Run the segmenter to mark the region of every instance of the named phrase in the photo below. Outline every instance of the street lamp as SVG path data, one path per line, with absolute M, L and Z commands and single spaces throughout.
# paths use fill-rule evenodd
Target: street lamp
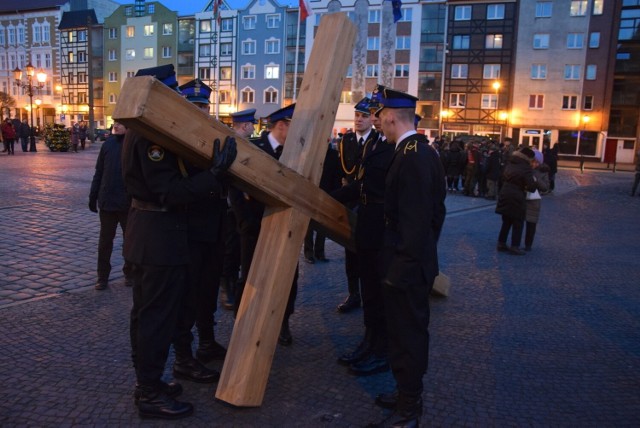
M 34 89 L 39 90 L 43 88 L 47 78 L 46 73 L 41 69 L 36 73 L 35 67 L 29 62 L 26 67 L 26 75 L 27 77 L 26 82 L 22 80 L 23 71 L 17 67 L 13 72 L 15 85 L 20 88 L 24 88 L 29 97 L 30 115 L 30 145 L 29 152 L 36 152 L 33 116 L 33 101 Z M 36 82 L 34 82 L 34 75 L 36 78 Z

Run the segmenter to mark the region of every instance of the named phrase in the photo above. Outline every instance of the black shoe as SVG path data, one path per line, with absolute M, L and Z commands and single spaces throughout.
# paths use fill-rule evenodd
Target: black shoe
M 107 280 L 98 280 L 95 285 L 94 288 L 97 290 L 104 290 L 107 288 L 108 282 Z
M 280 333 L 278 339 L 278 343 L 283 346 L 290 346 L 292 343 L 292 336 L 290 331 L 288 319 L 284 319 L 282 324 Z
M 193 413 L 193 407 L 191 403 L 177 401 L 162 391 L 152 387 L 145 387 L 139 386 L 140 394 L 138 401 L 138 413 L 141 418 L 177 419 L 189 416 Z
M 226 349 L 220 344 L 214 340 L 205 340 L 200 342 L 198 348 L 196 352 L 196 356 L 197 360 L 204 364 L 208 363 L 215 360 L 223 361 L 226 356 Z
M 422 415 L 422 399 L 408 401 L 401 398 L 398 393 L 398 399 L 396 407 L 392 414 L 380 422 L 369 424 L 368 427 L 376 427 L 409 428 L 418 428 L 420 425 L 420 418 Z
M 386 356 L 379 356 L 374 353 L 370 353 L 367 357 L 349 366 L 349 372 L 354 375 L 359 376 L 367 376 L 388 371 L 389 369 L 389 364 Z
M 376 396 L 375 400 L 375 404 L 380 407 L 393 410 L 397 407 L 398 399 L 398 391 L 394 390 L 393 392 L 387 393 L 381 393 Z
M 215 370 L 209 369 L 193 358 L 186 358 L 184 359 L 176 357 L 173 368 L 173 373 L 175 377 L 198 383 L 214 383 L 218 381 L 220 376 L 219 372 Z
M 304 256 L 304 260 L 308 263 L 310 264 L 314 264 L 315 263 L 315 259 L 313 255 L 305 252 Z
M 343 365 L 350 366 L 368 357 L 371 352 L 371 335 L 365 332 L 365 336 L 359 344 L 354 351 L 347 353 L 343 355 L 338 358 L 338 363 Z
M 167 383 L 161 381 L 158 389 L 163 393 L 172 398 L 175 398 L 182 394 L 183 390 L 182 386 L 178 383 Z M 140 398 L 142 394 L 142 389 L 139 384 L 136 383 L 134 391 L 134 405 L 138 406 Z
M 498 242 L 496 248 L 498 252 L 505 252 L 509 251 L 509 247 L 504 243 Z
M 361 306 L 361 299 L 359 294 L 350 294 L 344 302 L 337 306 L 337 311 L 341 313 L 346 313 Z
M 512 255 L 516 255 L 521 256 L 526 254 L 525 252 L 518 247 L 512 246 L 507 249 L 508 253 Z

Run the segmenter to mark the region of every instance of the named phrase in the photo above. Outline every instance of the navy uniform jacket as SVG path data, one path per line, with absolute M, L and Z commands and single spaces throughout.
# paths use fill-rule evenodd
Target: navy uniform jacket
M 101 210 L 108 211 L 128 211 L 130 206 L 130 199 L 126 192 L 123 180 L 122 167 L 122 150 L 124 135 L 112 135 L 103 143 L 98 156 L 89 196 L 90 201 L 97 201 L 97 205 Z
M 123 150 L 123 171 L 125 185 L 128 193 L 132 198 L 162 210 L 131 208 L 124 243 L 124 256 L 127 261 L 136 264 L 146 264 L 160 266 L 173 266 L 187 264 L 189 260 L 188 241 L 187 204 L 206 198 L 212 193 L 221 193 L 222 186 L 213 174 L 208 171 L 201 172 L 191 177 L 185 178 L 181 172 L 177 156 L 129 129 L 126 134 Z
M 380 139 L 376 142 L 369 139 L 364 149 L 362 161 L 357 173 L 356 180 L 332 193 L 333 198 L 345 203 L 357 201 L 357 222 L 355 232 L 355 243 L 358 248 L 369 249 L 381 249 L 383 245 L 385 224 L 384 219 L 384 207 L 385 177 L 394 153 L 394 145 Z
M 388 263 L 384 282 L 388 285 L 402 289 L 426 282 L 431 285 L 438 273 L 437 241 L 444 222 L 446 210 L 444 203 L 446 192 L 446 188 L 443 167 L 435 150 L 429 146 L 424 135 L 414 134 L 398 143 L 386 178 L 384 211 L 386 223 L 385 236 L 385 261 Z
M 367 139 L 362 146 L 358 143 L 358 138 L 355 132 L 351 132 L 344 134 L 338 145 L 338 150 L 340 157 L 341 165 L 344 177 L 350 182 L 356 179 L 357 177 L 358 168 L 362 160 L 363 147 L 377 141 L 379 137 L 378 133 L 373 129 L 372 129 Z

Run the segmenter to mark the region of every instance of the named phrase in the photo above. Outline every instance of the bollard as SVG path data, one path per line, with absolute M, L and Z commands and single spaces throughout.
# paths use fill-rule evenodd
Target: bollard
M 581 156 L 580 159 L 580 169 L 581 173 L 584 173 L 584 162 L 585 164 L 584 156 Z

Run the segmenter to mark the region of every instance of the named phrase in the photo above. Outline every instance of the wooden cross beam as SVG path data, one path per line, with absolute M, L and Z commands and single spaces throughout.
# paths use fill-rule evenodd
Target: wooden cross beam
M 333 126 L 345 74 L 350 61 L 356 30 L 344 13 L 323 16 L 315 39 L 314 46 L 304 77 L 284 150 L 279 162 L 244 140 L 238 138 L 238 157 L 229 170 L 237 186 L 269 205 L 265 211 L 260 234 L 216 393 L 217 398 L 238 406 L 258 406 L 262 403 L 279 331 L 302 244 L 310 218 L 321 224 L 335 241 L 353 249 L 352 229 L 353 217 L 348 210 L 317 188 L 329 135 Z M 207 167 L 212 159 L 213 139 L 235 134 L 225 126 L 211 119 L 153 78 L 139 77 L 126 80 L 113 117 L 148 138 L 178 153 L 196 165 Z

